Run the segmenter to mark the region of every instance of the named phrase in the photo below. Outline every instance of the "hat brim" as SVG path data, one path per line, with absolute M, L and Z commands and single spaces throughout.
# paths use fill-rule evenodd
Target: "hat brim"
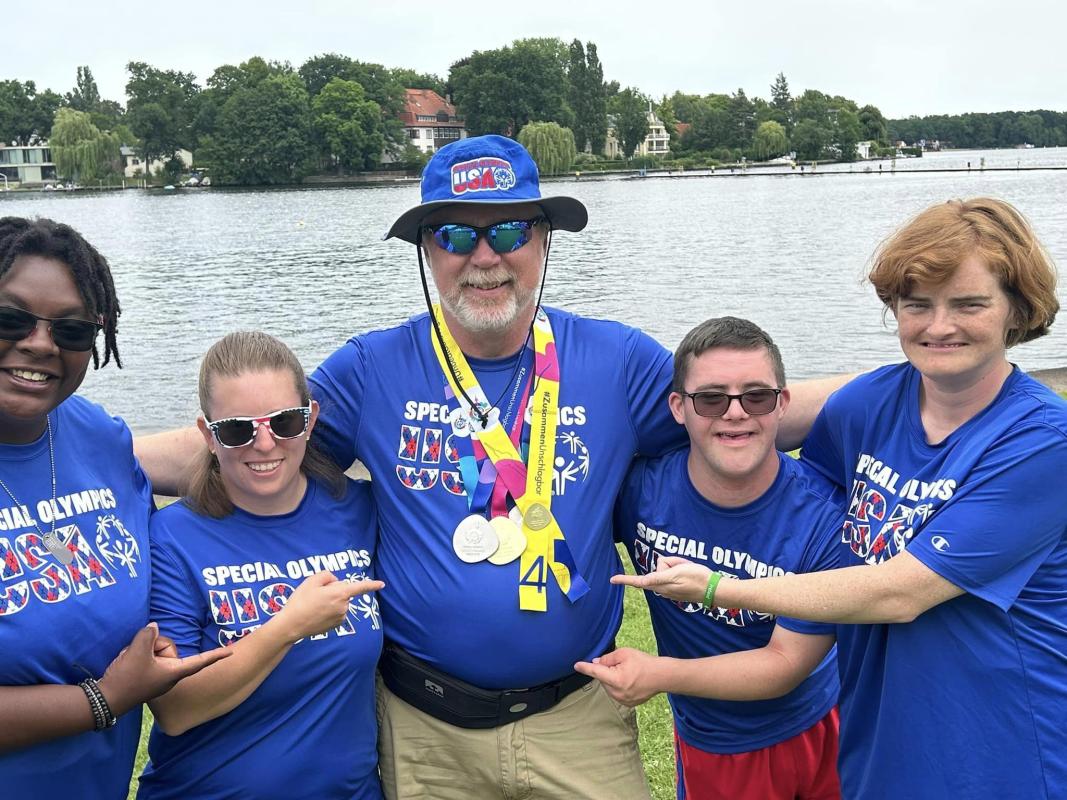
M 542 198 L 519 199 L 511 201 L 483 201 L 441 200 L 418 205 L 403 213 L 382 237 L 383 239 L 396 238 L 415 244 L 419 244 L 419 235 L 423 220 L 434 210 L 448 206 L 500 206 L 533 204 L 540 207 L 553 228 L 574 232 L 581 231 L 588 223 L 588 212 L 585 206 L 575 198 L 564 196 L 540 197 Z

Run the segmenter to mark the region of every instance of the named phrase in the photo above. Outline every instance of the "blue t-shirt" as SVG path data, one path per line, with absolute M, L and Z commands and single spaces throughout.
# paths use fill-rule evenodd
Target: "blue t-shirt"
M 836 566 L 835 536 L 841 525 L 841 509 L 825 500 L 825 486 L 818 493 L 812 481 L 822 482 L 790 457 L 779 453 L 779 470 L 772 486 L 759 498 L 740 508 L 722 508 L 705 499 L 694 487 L 687 470 L 688 447 L 661 458 L 636 461 L 620 495 L 615 517 L 616 535 L 627 549 L 638 575 L 656 570 L 660 556 L 680 556 L 732 577 L 751 578 L 824 570 Z M 724 754 L 747 752 L 775 744 L 813 727 L 832 707 L 837 699 L 838 683 L 832 650 L 810 676 L 791 692 L 777 699 L 741 702 L 668 694 L 679 736 L 689 745 L 708 752 Z M 803 634 L 833 634 L 834 626 L 781 618 L 749 610 L 718 608 L 706 610 L 698 603 L 676 602 L 652 593 L 646 595 L 660 655 L 682 658 L 697 658 L 765 647 L 777 623 Z
M 1 478 L 19 500 L 18 506 L 0 489 L 0 685 L 74 684 L 87 677 L 76 665 L 81 664 L 97 679 L 148 619 L 149 568 L 148 527 L 152 504 L 151 488 L 132 452 L 132 437 L 124 422 L 84 399 L 72 395 L 50 415 L 53 430 L 57 502 L 53 508 L 48 433 L 28 445 L 0 445 Z M 59 797 L 75 795 L 86 800 L 111 800 L 126 794 L 139 737 L 141 714 L 140 707 L 121 717 L 114 729 L 58 739 L 0 755 L 0 793 L 5 797 Z M 76 550 L 73 562 L 65 566 L 45 548 L 34 522 L 47 534 L 55 517 L 57 534 Z
M 549 308 L 561 376 L 552 506 L 580 571 L 592 590 L 571 604 L 550 578 L 546 612 L 519 611 L 519 559 L 503 566 L 463 563 L 452 549 L 453 529 L 469 513 L 444 396 L 444 377 L 431 346 L 429 317 L 423 314 L 398 327 L 357 336 L 327 359 L 311 378 L 313 393 L 322 406 L 317 429 L 339 463 L 347 466 L 356 457 L 368 467 L 379 512 L 379 574 L 389 588 L 381 597 L 388 639 L 444 671 L 476 685 L 494 689 L 532 686 L 571 674 L 575 662 L 599 655 L 607 649 L 621 620 L 622 591 L 608 579 L 621 568 L 611 535 L 612 506 L 634 453 L 657 454 L 684 441 L 684 429 L 672 421 L 666 401 L 671 375 L 671 354 L 646 335 L 617 323 L 591 320 Z M 504 360 L 468 360 L 487 396 L 506 406 L 518 358 L 528 359 L 528 350 Z
M 172 738 L 153 726 L 149 744 L 150 762 L 140 780 L 139 798 L 197 798 L 203 800 L 276 797 L 341 800 L 379 800 L 381 793 L 377 771 L 374 671 L 382 646 L 381 618 L 374 594 L 353 598 L 344 624 L 334 631 L 297 642 L 249 697 L 232 711 Z M 183 656 L 230 644 L 259 627 L 284 606 L 285 600 L 306 577 L 327 569 L 342 581 L 374 576 L 375 512 L 366 482 L 350 482 L 345 498 L 336 501 L 325 488 L 311 481 L 299 508 L 285 515 L 257 516 L 238 509 L 221 520 L 198 515 L 182 502 L 166 507 L 153 518 L 151 536 L 154 571 L 150 612 L 163 633 L 173 638 Z
M 841 626 L 837 636 L 842 680 L 840 773 L 845 796 L 869 798 L 931 798 L 964 797 L 1059 798 L 1067 796 L 1067 755 L 1062 732 L 1067 713 L 1067 507 L 1059 490 L 1067 473 L 1067 403 L 1016 368 L 991 404 L 937 445 L 928 444 L 919 413 L 920 375 L 908 364 L 886 367 L 857 379 L 831 396 L 803 448 L 804 458 L 845 491 L 848 513 L 840 536 L 843 565 L 876 564 L 905 550 L 967 593 L 933 607 L 908 624 Z

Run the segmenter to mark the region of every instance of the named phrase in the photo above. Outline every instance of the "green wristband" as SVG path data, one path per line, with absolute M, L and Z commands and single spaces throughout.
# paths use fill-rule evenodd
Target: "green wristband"
M 704 594 L 703 605 L 704 609 L 710 609 L 714 607 L 713 604 L 716 589 L 723 575 L 716 571 L 712 571 L 709 577 L 708 583 Z

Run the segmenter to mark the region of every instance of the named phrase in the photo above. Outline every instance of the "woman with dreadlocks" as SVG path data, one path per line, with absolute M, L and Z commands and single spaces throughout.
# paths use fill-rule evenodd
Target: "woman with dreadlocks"
M 6 797 L 71 795 L 92 800 L 125 796 L 139 737 L 141 705 L 220 657 L 219 651 L 179 660 L 173 644 L 148 623 L 149 568 L 147 534 L 152 501 L 151 486 L 133 455 L 131 434 L 124 422 L 76 395 L 91 360 L 95 369 L 112 361 L 121 366 L 115 335 L 120 309 L 107 261 L 74 229 L 48 219 L 0 218 L 0 654 L 0 768 Z M 103 330 L 103 360 L 97 343 Z

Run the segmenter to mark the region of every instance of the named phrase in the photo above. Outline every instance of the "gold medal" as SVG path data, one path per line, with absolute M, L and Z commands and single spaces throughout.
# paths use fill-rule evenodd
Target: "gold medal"
M 536 531 L 541 530 L 548 526 L 551 520 L 551 516 L 549 511 L 545 506 L 540 503 L 533 503 L 527 509 L 524 515 L 524 522 L 531 530 Z
M 520 556 L 526 547 L 527 541 L 525 536 L 513 520 L 506 516 L 494 517 L 490 522 L 499 539 L 499 546 L 496 552 L 488 558 L 489 562 L 496 565 L 503 565 L 509 563 Z

